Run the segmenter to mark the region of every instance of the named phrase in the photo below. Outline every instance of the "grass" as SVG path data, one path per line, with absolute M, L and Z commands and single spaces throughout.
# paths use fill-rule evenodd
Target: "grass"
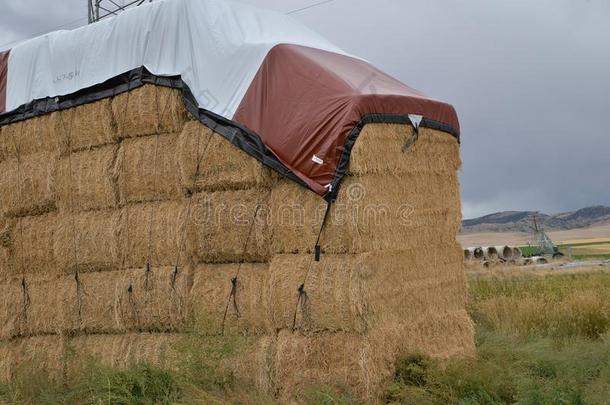
M 511 276 L 501 275 L 473 276 L 470 280 L 470 299 L 469 310 L 477 328 L 476 342 L 478 354 L 476 359 L 455 360 L 443 365 L 420 355 L 399 360 L 394 383 L 388 387 L 386 394 L 387 402 L 409 404 L 610 404 L 610 275 L 606 272 L 599 272 L 537 276 L 526 272 Z
M 385 402 L 396 404 L 458 404 L 463 405 L 486 404 L 610 404 L 610 272 L 592 270 L 587 272 L 498 272 L 474 274 L 469 278 L 470 290 L 469 311 L 476 325 L 477 358 L 441 362 L 416 354 L 397 360 L 394 380 L 385 391 Z M 235 376 L 219 367 L 222 360 L 237 353 L 245 343 L 244 338 L 214 339 L 189 336 L 178 344 L 178 366 L 170 369 L 145 364 L 133 365 L 125 369 L 106 367 L 90 359 L 75 362 L 69 369 L 66 380 L 59 383 L 52 380 L 34 364 L 21 366 L 12 382 L 0 387 L 0 403 L 35 404 L 274 404 L 275 400 L 238 381 Z M 341 387 L 323 387 L 313 386 L 298 397 L 298 403 L 340 405 L 358 403 L 358 399 Z

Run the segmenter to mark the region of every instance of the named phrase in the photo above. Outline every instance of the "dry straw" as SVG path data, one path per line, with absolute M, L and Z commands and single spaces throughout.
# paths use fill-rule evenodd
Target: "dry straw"
M 39 215 L 56 209 L 55 183 L 54 174 L 57 159 L 45 153 L 37 153 L 18 158 L 11 158 L 0 163 L 0 188 L 2 192 L 0 196 L 0 213 L 9 216 Z
M 163 366 L 169 364 L 172 357 L 172 347 L 179 338 L 176 334 L 169 334 L 130 333 L 131 334 L 111 335 L 92 335 L 77 337 L 71 340 L 70 344 L 74 349 L 77 355 L 76 360 L 88 357 L 94 357 L 104 365 L 124 368 L 131 365 L 144 362 Z
M 27 302 L 22 285 L 21 279 L 13 279 L 11 280 L 3 280 L 0 284 L 0 340 L 7 340 L 20 335 L 22 325 L 25 316 L 25 312 L 24 304 Z
M 231 264 L 207 264 L 196 267 L 193 274 L 193 286 L 190 292 L 190 305 L 195 321 L 194 328 L 197 333 L 203 335 L 257 335 L 269 332 L 267 292 L 266 283 L 268 279 L 269 269 L 268 264 L 238 263 Z
M 409 150 L 403 153 L 403 147 L 409 138 L 413 136 L 413 127 L 405 125 L 391 124 L 370 124 L 365 126 L 352 150 L 348 173 L 352 175 L 375 174 L 413 174 L 417 173 L 454 174 L 461 165 L 459 153 L 459 145 L 456 139 L 446 133 L 426 128 L 420 128 L 418 139 Z
M 193 192 L 206 191 L 235 190 L 271 186 L 276 176 L 272 174 L 272 171 L 231 143 L 221 135 L 217 134 L 197 121 L 189 121 L 184 127 L 179 139 L 177 161 L 179 165 L 183 187 Z
M 15 275 L 28 274 L 49 274 L 55 272 L 57 268 L 53 247 L 58 218 L 56 214 L 49 214 L 41 216 L 25 217 L 17 219 L 11 233 L 12 237 L 12 267 Z
M 70 152 L 86 150 L 94 147 L 111 144 L 116 144 L 118 141 L 118 136 L 112 113 L 110 99 L 104 99 L 99 101 L 79 106 L 51 114 L 50 118 L 51 130 L 51 136 L 59 141 L 59 147 L 61 155 L 66 155 Z
M 315 333 L 323 331 L 338 332 L 342 331 L 357 332 L 365 332 L 367 328 L 368 304 L 364 268 L 358 264 L 359 258 L 355 255 L 324 255 L 320 262 L 312 262 L 312 255 L 279 255 L 274 257 L 270 269 L 269 292 L 269 314 L 274 330 L 294 328 L 308 333 Z M 299 292 L 299 288 L 303 283 L 305 287 Z
M 183 252 L 184 238 L 188 207 L 183 201 L 172 201 L 168 202 L 158 202 L 138 204 L 126 206 L 122 211 L 122 219 L 119 231 L 120 261 L 122 268 L 143 268 L 148 264 L 154 267 L 163 266 L 172 266 L 176 265 L 183 266 L 188 264 L 189 257 Z
M 65 364 L 63 360 L 65 341 L 63 337 L 57 336 L 40 336 L 14 340 L 7 342 L 0 342 L 0 377 L 5 376 L 12 376 L 18 373 L 23 373 L 28 376 L 34 369 L 40 372 L 44 372 L 52 379 L 58 381 L 62 378 Z
M 116 169 L 120 201 L 122 205 L 135 202 L 175 199 L 181 197 L 181 192 L 178 166 L 179 166 L 176 148 L 177 134 L 165 134 L 125 140 L 121 143 Z
M 122 138 L 164 133 L 180 132 L 187 116 L 180 90 L 150 85 L 146 85 L 132 91 L 119 95 L 112 100 L 112 110 L 117 124 L 118 134 Z
M 46 335 L 68 333 L 78 329 L 78 308 L 77 285 L 73 276 L 44 276 L 26 276 L 23 280 L 23 293 L 25 297 L 24 307 L 25 315 L 22 320 L 21 335 L 28 336 Z
M 193 196 L 192 206 L 187 224 L 187 234 L 186 239 L 188 251 L 196 263 L 263 262 L 268 261 L 269 257 L 270 235 L 268 223 L 269 219 L 267 207 L 269 192 L 265 190 L 252 189 L 245 191 L 233 191 L 206 193 L 200 193 Z
M 58 206 L 64 213 L 113 208 L 117 205 L 116 183 L 113 172 L 117 149 L 116 145 L 111 145 L 87 151 L 74 153 L 69 157 L 62 158 L 59 162 L 56 176 L 58 200 Z
M 279 334 L 272 350 L 273 362 L 273 385 L 277 388 L 279 397 L 287 401 L 300 396 L 306 390 L 318 386 L 340 386 L 347 387 L 367 403 L 378 403 L 383 385 L 391 378 L 394 364 L 382 355 L 387 349 L 379 346 L 362 336 L 338 333 L 322 333 L 315 336 L 308 336 L 284 331 Z
M 56 125 L 52 115 L 45 115 L 23 121 L 10 125 L 2 126 L 0 134 L 0 161 L 10 159 L 23 158 L 31 154 L 42 153 L 54 158 L 59 154 L 59 144 L 57 136 L 54 136 L 53 128 Z
M 117 268 L 120 264 L 119 233 L 119 226 L 121 219 L 120 211 L 90 211 L 76 214 L 66 214 L 59 217 L 56 226 L 55 237 L 52 246 L 56 263 L 60 271 L 71 273 L 75 271 L 85 272 L 90 271 L 109 270 Z
M 457 175 L 416 174 L 404 177 L 389 174 L 351 177 L 345 179 L 336 202 L 332 208 L 328 222 L 322 234 L 321 242 L 322 250 L 328 253 L 358 253 L 376 250 L 397 250 L 412 247 L 426 249 L 429 245 L 454 240 L 461 218 Z M 304 253 L 312 251 L 322 222 L 325 204 L 319 197 L 291 182 L 285 180 L 273 190 L 270 205 L 273 218 L 272 225 L 273 231 L 272 246 L 274 253 Z

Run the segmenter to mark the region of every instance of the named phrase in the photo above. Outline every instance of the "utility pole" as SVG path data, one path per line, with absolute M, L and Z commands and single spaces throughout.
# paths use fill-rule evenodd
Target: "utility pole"
M 117 15 L 122 11 L 126 10 L 127 8 L 139 6 L 147 2 L 152 2 L 152 0 L 87 0 L 88 6 L 88 17 L 89 25 L 110 16 Z

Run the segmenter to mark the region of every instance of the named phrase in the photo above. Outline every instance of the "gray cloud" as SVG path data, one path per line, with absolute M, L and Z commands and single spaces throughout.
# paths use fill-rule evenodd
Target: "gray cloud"
M 407 2 L 403 0 L 337 0 L 294 15 L 299 19 L 349 52 L 367 59 L 392 75 L 432 96 L 452 103 L 460 114 L 463 136 L 462 155 L 464 164 L 461 174 L 464 215 L 469 217 L 497 210 L 528 209 L 552 212 L 596 204 L 610 204 L 610 132 L 605 124 L 610 118 L 610 7 L 606 0 L 514 0 L 507 2 L 480 0 L 414 0 Z M 86 16 L 85 0 L 73 0 L 61 2 L 5 0 L 0 18 L 0 44 Z M 287 12 L 317 2 L 312 0 L 247 0 L 254 4 Z

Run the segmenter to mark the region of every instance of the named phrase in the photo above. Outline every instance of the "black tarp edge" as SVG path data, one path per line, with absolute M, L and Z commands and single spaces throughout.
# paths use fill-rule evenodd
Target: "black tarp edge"
M 139 67 L 112 78 L 100 84 L 80 90 L 72 94 L 35 100 L 9 112 L 0 114 L 0 126 L 14 123 L 58 111 L 90 103 L 118 95 L 148 84 L 181 89 L 186 109 L 204 125 L 223 136 L 232 143 L 265 165 L 275 170 L 282 175 L 309 189 L 308 185 L 283 164 L 278 159 L 266 146 L 257 134 L 233 121 L 207 110 L 200 108 L 190 89 L 180 76 L 162 76 L 154 75 L 144 67 Z M 346 174 L 353 146 L 365 125 L 373 123 L 392 123 L 413 125 L 407 115 L 383 114 L 368 114 L 361 119 L 348 135 L 332 184 L 331 190 L 323 196 L 328 202 L 336 199 L 341 181 Z M 423 118 L 420 126 L 445 132 L 459 140 L 459 133 L 449 125 Z

